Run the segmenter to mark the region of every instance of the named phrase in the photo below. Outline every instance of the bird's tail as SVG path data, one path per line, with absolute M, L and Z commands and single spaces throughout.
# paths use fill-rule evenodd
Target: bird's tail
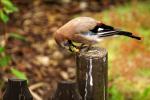
M 105 37 L 117 35 L 122 35 L 127 36 L 138 40 L 142 40 L 140 39 L 142 38 L 134 35 L 130 32 L 123 31 L 119 30 L 110 30 L 112 31 L 108 31 L 97 33 L 98 37 Z

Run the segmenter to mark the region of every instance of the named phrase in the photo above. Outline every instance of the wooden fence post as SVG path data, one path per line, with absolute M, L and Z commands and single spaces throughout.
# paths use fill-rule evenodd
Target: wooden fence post
M 107 73 L 108 67 L 107 69 L 108 64 L 107 59 L 107 53 L 106 49 L 102 48 L 97 48 L 95 47 L 91 49 L 90 50 L 85 52 L 81 52 L 79 55 L 78 53 L 76 58 L 77 70 L 77 81 L 79 89 L 79 91 L 83 99 L 84 100 L 107 100 L 107 81 L 108 77 Z
M 56 90 L 54 95 L 52 96 L 51 100 L 82 100 L 82 98 L 78 91 L 77 85 L 76 82 L 72 81 L 63 81 L 59 82 Z

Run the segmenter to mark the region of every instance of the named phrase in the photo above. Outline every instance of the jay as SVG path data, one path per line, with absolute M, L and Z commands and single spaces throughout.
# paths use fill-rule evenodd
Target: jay
M 124 31 L 113 27 L 105 24 L 90 17 L 78 17 L 71 20 L 67 23 L 61 27 L 54 33 L 54 37 L 56 42 L 59 46 L 69 50 L 69 51 L 74 52 L 79 52 L 83 49 L 88 48 L 92 45 L 96 43 L 103 38 L 106 37 L 117 35 L 121 35 L 125 36 L 139 40 L 141 40 L 141 38 L 132 34 L 131 32 Z

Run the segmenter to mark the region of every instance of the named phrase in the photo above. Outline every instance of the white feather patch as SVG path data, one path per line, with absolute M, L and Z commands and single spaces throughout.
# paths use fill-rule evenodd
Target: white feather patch
M 98 32 L 103 31 L 101 30 L 105 30 L 102 28 L 98 28 Z

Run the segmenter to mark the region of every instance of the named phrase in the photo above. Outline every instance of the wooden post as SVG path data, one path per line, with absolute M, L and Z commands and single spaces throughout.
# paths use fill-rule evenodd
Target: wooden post
M 82 100 L 82 98 L 78 91 L 76 82 L 73 82 L 69 81 L 71 82 L 67 81 L 62 81 L 58 83 L 58 86 L 56 90 L 54 95 L 53 96 L 51 100 Z
M 76 58 L 77 68 L 77 81 L 79 89 L 79 91 L 83 99 L 84 100 L 107 100 L 107 80 L 108 78 L 107 71 L 108 67 L 107 69 L 108 64 L 107 59 L 107 53 L 106 49 L 102 48 L 93 48 L 88 51 L 79 53 Z

